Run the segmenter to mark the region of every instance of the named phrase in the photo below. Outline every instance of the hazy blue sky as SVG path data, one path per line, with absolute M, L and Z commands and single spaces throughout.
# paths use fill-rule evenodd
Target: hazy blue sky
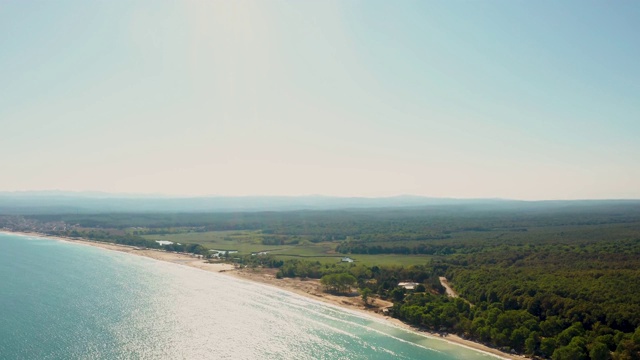
M 0 190 L 91 190 L 134 193 L 249 195 L 296 195 L 383 196 L 401 194 L 453 197 L 498 197 L 524 199 L 640 198 L 640 2 L 636 1 L 225 1 L 0 1 Z

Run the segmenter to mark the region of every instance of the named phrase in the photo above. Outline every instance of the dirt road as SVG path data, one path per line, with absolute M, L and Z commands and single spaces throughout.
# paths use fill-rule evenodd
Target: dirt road
M 446 291 L 446 293 L 449 297 L 456 298 L 460 296 L 450 287 L 450 286 L 446 277 L 439 277 L 440 282 L 443 287 L 445 287 Z

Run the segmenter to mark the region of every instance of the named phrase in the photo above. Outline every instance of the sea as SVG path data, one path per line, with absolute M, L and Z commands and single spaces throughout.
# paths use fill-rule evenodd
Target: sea
M 0 233 L 0 359 L 317 359 L 496 359 L 496 357 L 435 338 L 430 338 L 395 326 L 381 319 L 327 304 L 276 288 L 190 267 L 74 243 L 32 236 Z

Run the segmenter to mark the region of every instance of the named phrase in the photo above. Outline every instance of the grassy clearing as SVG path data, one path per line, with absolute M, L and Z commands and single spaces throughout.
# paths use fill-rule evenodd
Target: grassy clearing
M 158 235 L 143 235 L 145 239 L 156 241 L 171 241 L 175 243 L 195 243 L 200 244 L 209 249 L 224 250 L 236 250 L 242 253 L 248 253 L 265 250 L 269 251 L 284 248 L 281 246 L 268 246 L 262 244 L 262 236 L 260 231 L 249 231 L 243 230 L 241 231 L 220 231 L 198 232 L 190 232 L 174 234 Z
M 341 262 L 342 257 L 347 256 L 356 261 L 355 264 L 363 264 L 369 266 L 382 266 L 399 265 L 403 266 L 416 265 L 423 265 L 429 261 L 433 256 L 421 255 L 397 255 L 393 254 L 377 255 L 308 255 L 296 253 L 295 249 L 291 249 L 283 253 L 276 251 L 272 253 L 277 259 L 287 260 L 290 259 L 302 259 L 312 261 L 317 261 L 323 264 L 328 263 L 334 263 Z
M 198 243 L 210 249 L 223 250 L 237 250 L 241 256 L 253 252 L 266 251 L 277 258 L 285 260 L 297 258 L 324 263 L 338 263 L 344 255 L 335 252 L 336 242 L 305 243 L 296 245 L 262 245 L 262 232 L 243 230 L 236 231 L 187 232 L 175 234 L 157 235 L 144 235 L 145 239 L 156 241 L 158 240 L 171 241 L 177 243 Z M 377 255 L 348 255 L 358 263 L 371 266 L 376 265 L 417 265 L 426 263 L 431 257 L 426 255 L 412 255 L 381 254 Z
M 181 233 L 153 235 L 145 235 L 142 237 L 152 240 L 163 240 L 183 242 L 194 242 L 199 241 L 199 242 L 222 243 L 233 241 L 256 242 L 261 241 L 261 233 L 258 231 L 238 230 L 240 231 L 218 231 L 198 232 L 194 231 Z
M 424 265 L 434 256 L 424 255 L 409 255 L 387 254 L 383 254 L 379 255 L 355 255 L 349 256 L 357 262 L 369 266 L 373 266 L 375 265 L 380 266 L 401 265 L 405 266 L 414 265 Z
M 322 242 L 324 243 L 292 245 L 285 248 L 284 250 L 276 251 L 272 254 L 285 255 L 309 256 L 331 256 L 342 257 L 343 255 L 338 254 L 334 252 L 336 244 L 334 243 Z

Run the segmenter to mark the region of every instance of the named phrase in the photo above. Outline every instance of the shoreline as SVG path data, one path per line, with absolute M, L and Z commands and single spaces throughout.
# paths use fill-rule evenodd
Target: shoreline
M 359 296 L 338 296 L 325 293 L 321 290 L 320 282 L 316 279 L 283 278 L 278 280 L 275 276 L 275 269 L 263 268 L 259 269 L 238 269 L 234 265 L 226 263 L 209 263 L 199 258 L 186 254 L 153 249 L 141 249 L 133 246 L 88 240 L 49 235 L 31 232 L 19 232 L 0 229 L 0 233 L 43 238 L 101 248 L 106 250 L 122 252 L 195 268 L 257 283 L 278 288 L 292 293 L 363 314 L 383 321 L 392 325 L 428 338 L 437 339 L 453 344 L 471 349 L 502 359 L 525 359 L 525 356 L 506 353 L 479 343 L 451 334 L 441 335 L 416 328 L 397 319 L 383 314 L 381 310 L 393 304 L 377 298 L 373 299 L 371 307 L 365 307 Z
M 222 272 L 236 269 L 233 265 L 225 263 L 207 263 L 196 257 L 183 253 L 175 253 L 162 250 L 152 249 L 147 248 L 143 249 L 134 246 L 95 241 L 86 239 L 80 239 L 49 235 L 32 232 L 16 232 L 4 230 L 0 230 L 1 233 L 16 235 L 36 237 L 77 244 L 101 248 L 108 250 L 121 252 L 167 262 L 193 267 L 207 271 L 214 272 Z

